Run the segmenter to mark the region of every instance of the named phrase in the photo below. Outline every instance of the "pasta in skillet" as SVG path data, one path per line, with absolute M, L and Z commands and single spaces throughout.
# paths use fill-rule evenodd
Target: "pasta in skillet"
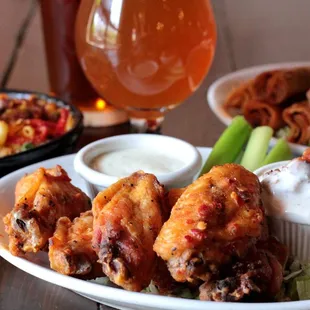
M 66 108 L 57 106 L 54 102 L 47 101 L 31 95 L 28 99 L 9 98 L 5 93 L 0 96 L 0 158 L 6 156 L 11 155 L 28 150 L 45 143 L 53 139 L 61 136 L 71 129 L 74 125 L 74 119 L 70 111 Z

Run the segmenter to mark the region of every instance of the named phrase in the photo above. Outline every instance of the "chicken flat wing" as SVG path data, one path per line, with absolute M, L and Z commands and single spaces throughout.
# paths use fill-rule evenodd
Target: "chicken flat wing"
M 218 273 L 218 267 L 222 264 L 228 263 L 234 256 L 241 257 L 245 255 L 247 251 L 263 234 L 264 212 L 260 196 L 261 189 L 258 178 L 252 173 L 237 164 L 227 164 L 222 166 L 217 166 L 190 185 L 186 189 L 173 208 L 169 220 L 164 224 L 154 245 L 154 250 L 161 258 L 167 262 L 170 272 L 174 279 L 180 282 L 192 282 L 198 279 L 205 281 L 209 280 L 211 276 Z
M 25 176 L 17 183 L 15 194 L 15 204 L 13 210 L 8 214 L 4 218 L 5 229 L 9 236 L 9 246 L 10 252 L 14 255 L 21 255 L 27 252 L 37 252 L 46 248 L 49 239 L 54 233 L 56 222 L 60 217 L 65 216 L 72 219 L 78 216 L 82 212 L 89 210 L 91 206 L 90 200 L 82 191 L 71 184 L 70 179 L 67 174 L 59 165 L 51 169 L 40 168 L 33 173 Z
M 91 272 L 98 258 L 92 247 L 91 242 L 93 234 L 93 218 L 92 211 L 88 211 L 83 213 L 72 221 L 67 217 L 61 217 L 57 222 L 55 233 L 49 240 L 49 259 L 51 268 L 62 274 L 69 275 L 85 275 Z
M 99 262 L 102 263 L 103 271 L 114 283 L 128 290 L 139 291 L 148 286 L 152 277 L 154 268 L 156 261 L 156 254 L 153 250 L 153 244 L 163 224 L 163 212 L 162 208 L 164 201 L 164 191 L 154 175 L 141 172 L 136 172 L 130 176 L 122 179 L 97 195 L 93 202 L 94 226 L 93 246 L 99 257 Z

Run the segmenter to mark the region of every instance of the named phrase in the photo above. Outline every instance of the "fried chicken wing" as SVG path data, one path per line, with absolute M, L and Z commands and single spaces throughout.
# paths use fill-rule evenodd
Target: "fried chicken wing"
M 34 173 L 24 176 L 17 184 L 15 192 L 15 204 L 13 210 L 8 214 L 4 218 L 5 229 L 9 236 L 9 246 L 10 252 L 14 255 L 21 255 L 27 252 L 37 252 L 46 248 L 49 239 L 53 234 L 57 220 L 62 216 L 66 216 L 70 219 L 76 218 L 82 212 L 89 210 L 91 206 L 90 199 L 79 189 L 71 184 L 70 179 L 67 174 L 59 165 L 51 169 L 38 168 Z
M 261 189 L 258 178 L 252 173 L 237 164 L 226 164 L 222 166 L 217 166 L 190 185 L 186 189 L 173 208 L 169 219 L 162 228 L 154 244 L 154 251 L 167 262 L 170 272 L 174 279 L 180 282 L 200 280 L 208 281 L 212 275 L 217 274 L 219 266 L 227 263 L 234 257 L 241 257 L 245 255 L 250 247 L 261 237 L 264 229 L 264 212 L 260 196 Z
M 97 195 L 93 202 L 94 226 L 94 234 L 92 244 L 99 257 L 99 262 L 102 263 L 103 271 L 114 283 L 128 290 L 139 291 L 148 286 L 152 277 L 156 261 L 156 254 L 153 250 L 153 244 L 163 224 L 164 212 L 162 208 L 164 203 L 164 191 L 154 175 L 141 172 L 136 172 L 130 176 L 122 179 Z
M 280 290 L 283 279 L 283 269 L 288 256 L 288 251 L 286 247 L 274 238 L 270 237 L 269 239 L 252 247 L 246 257 L 238 260 L 231 265 L 225 266 L 222 278 L 214 281 L 209 281 L 200 286 L 200 299 L 214 301 L 229 301 L 252 300 L 263 301 L 272 300 Z
M 171 212 L 171 211 L 173 207 L 184 192 L 187 189 L 185 188 L 174 188 L 165 193 L 165 198 L 167 210 L 169 211 L 169 217 Z
M 152 279 L 153 284 L 155 285 L 158 290 L 160 294 L 168 295 L 169 294 L 177 293 L 178 290 L 184 288 L 184 283 L 177 282 L 175 279 L 173 279 L 169 271 L 165 262 L 160 258 L 158 258 L 156 264 L 155 270 Z
M 91 242 L 93 234 L 93 219 L 92 210 L 83 213 L 72 221 L 67 217 L 61 217 L 57 222 L 55 233 L 49 240 L 49 259 L 51 268 L 62 274 L 69 275 L 85 275 L 91 272 L 98 258 L 92 247 Z

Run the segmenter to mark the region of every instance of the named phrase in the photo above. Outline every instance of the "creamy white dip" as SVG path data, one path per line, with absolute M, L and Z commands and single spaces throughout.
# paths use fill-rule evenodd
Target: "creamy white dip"
M 259 178 L 262 185 L 262 199 L 268 215 L 278 218 L 284 219 L 303 224 L 310 224 L 310 164 L 300 159 L 293 160 L 285 166 L 266 172 L 261 176 Z
M 186 164 L 179 159 L 175 157 L 165 153 L 162 151 L 155 149 L 132 148 L 130 149 L 126 149 L 109 152 L 98 155 L 91 163 L 91 168 L 107 175 L 122 177 L 130 175 L 130 174 L 139 170 L 157 175 L 169 173 L 178 170 Z

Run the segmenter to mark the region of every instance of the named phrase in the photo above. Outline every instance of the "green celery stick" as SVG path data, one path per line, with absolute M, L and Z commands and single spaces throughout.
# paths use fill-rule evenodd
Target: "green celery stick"
M 293 158 L 293 155 L 287 142 L 283 139 L 279 139 L 274 147 L 273 147 L 264 160 L 261 165 L 262 166 L 276 162 L 280 161 L 289 160 Z
M 210 155 L 204 165 L 199 175 L 200 176 L 208 172 L 215 165 L 219 165 L 227 163 L 233 163 L 237 159 L 238 155 L 247 141 L 251 133 L 252 129 L 249 123 L 241 116 L 236 116 L 232 121 L 230 125 L 222 134 L 218 140 L 215 144 Z
M 252 132 L 247 145 L 245 152 L 241 161 L 241 165 L 247 169 L 253 171 L 260 167 L 266 156 L 268 148 L 269 142 L 273 134 L 273 128 L 266 126 L 262 126 L 255 128 Z
M 240 164 L 240 163 L 245 151 L 245 149 L 243 148 L 238 155 L 235 161 L 234 162 L 234 163 L 239 164 Z

